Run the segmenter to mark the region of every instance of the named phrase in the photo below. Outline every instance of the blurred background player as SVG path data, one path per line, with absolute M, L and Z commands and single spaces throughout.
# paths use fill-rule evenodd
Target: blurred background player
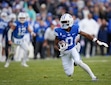
M 5 57 L 6 59 L 5 54 L 5 49 L 1 47 L 4 45 L 5 41 L 4 39 L 3 41 L 3 35 L 4 31 L 7 26 L 7 24 L 8 24 L 6 20 L 7 20 L 7 13 L 6 12 L 2 12 L 0 16 L 0 61 L 5 61 Z
M 109 46 L 105 43 L 98 40 L 96 40 L 98 39 L 84 32 L 79 29 L 78 30 L 79 26 L 77 24 L 73 24 L 74 22 L 74 21 L 71 15 L 66 13 L 67 14 L 63 14 L 60 19 L 61 23 L 61 28 L 59 28 L 55 29 L 55 33 L 56 37 L 55 42 L 55 48 L 59 50 L 60 51 L 60 55 L 62 60 L 62 64 L 65 72 L 67 76 L 70 76 L 68 77 L 72 76 L 74 69 L 74 62 L 83 69 L 89 74 L 93 81 L 96 81 L 97 79 L 97 78 L 93 73 L 88 65 L 83 62 L 80 58 L 80 56 L 75 46 L 75 39 L 78 34 L 79 34 L 95 42 L 99 45 L 103 45 L 103 46 L 107 47 Z M 59 44 L 59 48 L 58 46 Z
M 27 60 L 29 60 L 29 58 L 33 58 L 34 56 L 34 49 L 31 41 L 32 41 L 33 38 L 28 31 L 27 31 L 25 35 L 24 36 L 24 40 L 28 43 L 29 49 L 29 54 Z M 23 49 L 19 46 L 18 46 L 16 50 L 16 54 L 14 56 L 14 60 L 17 61 L 21 61 L 22 57 L 23 59 L 24 53 Z M 26 20 L 28 23 L 31 30 L 33 31 L 33 21 L 31 21 L 31 20 L 28 13 L 24 12 L 26 15 Z
M 26 63 L 29 52 L 28 43 L 24 40 L 24 36 L 28 30 L 30 32 L 32 36 L 35 36 L 35 33 L 30 29 L 27 21 L 26 20 L 26 14 L 22 12 L 21 11 L 18 15 L 18 21 L 17 21 L 14 23 L 13 24 L 9 30 L 8 33 L 8 39 L 9 43 L 11 46 L 11 52 L 9 54 L 8 58 L 6 62 L 5 67 L 8 67 L 10 63 L 10 59 L 13 55 L 14 57 L 15 50 L 18 45 L 24 50 L 24 56 L 22 60 L 22 64 L 21 62 L 22 66 L 27 67 L 28 67 L 27 63 Z M 11 36 L 13 36 L 13 42 L 12 41 Z M 12 34 L 13 32 L 13 35 Z
M 9 15 L 9 18 L 8 25 L 5 29 L 3 35 L 3 41 L 4 39 L 5 43 L 3 43 L 3 49 L 5 49 L 6 61 L 8 59 L 8 55 L 10 50 L 10 46 L 8 42 L 8 31 L 11 26 L 16 20 L 16 15 L 13 13 Z

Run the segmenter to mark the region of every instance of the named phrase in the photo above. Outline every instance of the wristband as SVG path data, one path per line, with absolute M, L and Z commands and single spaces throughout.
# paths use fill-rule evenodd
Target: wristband
M 93 40 L 91 41 L 96 42 L 97 40 L 97 38 L 93 38 Z

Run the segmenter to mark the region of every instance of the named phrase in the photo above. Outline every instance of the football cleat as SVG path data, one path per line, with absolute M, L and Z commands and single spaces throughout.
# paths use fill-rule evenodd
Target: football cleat
M 74 61 L 74 66 L 78 66 L 77 65 Z
M 98 81 L 98 80 L 97 76 L 96 78 L 92 78 L 92 81 Z
M 9 63 L 7 61 L 6 64 L 4 66 L 5 68 L 9 67 Z
M 22 66 L 27 67 L 29 67 L 26 63 L 22 63 Z

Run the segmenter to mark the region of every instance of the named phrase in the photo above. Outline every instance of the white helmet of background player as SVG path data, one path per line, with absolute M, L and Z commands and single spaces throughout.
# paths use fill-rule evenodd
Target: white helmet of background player
M 29 21 L 30 21 L 30 18 L 28 13 L 24 13 L 26 14 L 26 20 Z
M 26 14 L 24 12 L 20 12 L 18 15 L 18 21 L 22 23 L 24 23 L 26 20 Z
M 9 15 L 9 19 L 13 21 L 16 21 L 16 15 L 13 13 Z
M 7 13 L 6 12 L 2 12 L 0 16 L 2 20 L 3 19 L 5 21 L 7 21 Z
M 70 14 L 66 13 L 67 14 L 63 14 L 60 19 L 62 29 L 68 29 L 70 26 L 71 28 L 74 22 L 73 18 Z

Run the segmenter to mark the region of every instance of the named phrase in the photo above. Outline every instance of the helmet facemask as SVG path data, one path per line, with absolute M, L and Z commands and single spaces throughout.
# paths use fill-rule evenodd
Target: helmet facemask
M 66 29 L 70 27 L 69 25 L 69 21 L 61 21 L 62 28 Z
M 26 19 L 24 17 L 20 17 L 18 20 L 22 23 L 24 23 Z

